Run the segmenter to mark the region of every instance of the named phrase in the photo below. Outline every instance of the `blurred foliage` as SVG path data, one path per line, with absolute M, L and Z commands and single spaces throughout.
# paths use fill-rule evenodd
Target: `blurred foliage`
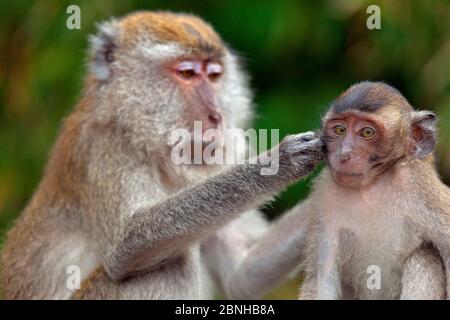
M 450 182 L 450 2 L 444 0 L 422 1 L 366 1 L 358 0 L 306 1 L 173 1 L 49 1 L 17 1 L 0 1 L 0 234 L 4 233 L 26 204 L 38 183 L 50 149 L 58 132 L 62 118 L 68 114 L 79 97 L 85 65 L 84 60 L 88 34 L 95 32 L 95 23 L 113 16 L 120 16 L 134 10 L 151 9 L 164 9 L 195 13 L 211 23 L 226 42 L 242 56 L 252 80 L 257 108 L 256 128 L 280 128 L 281 135 L 314 129 L 320 125 L 320 117 L 331 100 L 351 84 L 361 80 L 381 80 L 398 87 L 415 107 L 434 110 L 440 115 L 441 132 L 437 155 L 439 169 L 446 182 Z M 269 216 L 274 216 L 292 206 L 308 192 L 310 179 L 290 188 L 277 199 L 274 204 L 265 209 Z M 366 25 L 366 7 L 371 4 L 379 4 L 382 17 L 382 30 L 367 30 Z M 81 7 L 82 30 L 67 30 L 66 25 L 66 9 L 72 3 Z

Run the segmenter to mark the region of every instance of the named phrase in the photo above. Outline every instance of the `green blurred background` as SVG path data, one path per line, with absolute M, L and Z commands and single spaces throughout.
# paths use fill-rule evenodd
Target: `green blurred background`
M 211 23 L 226 42 L 242 56 L 256 95 L 257 115 L 255 126 L 259 128 L 280 128 L 280 136 L 317 128 L 327 105 L 343 90 L 359 80 L 383 80 L 400 89 L 415 107 L 436 111 L 440 118 L 440 138 L 437 150 L 437 160 L 440 172 L 446 183 L 450 183 L 450 2 L 444 0 L 422 1 L 364 1 L 360 0 L 308 1 L 155 1 L 45 1 L 17 1 L 0 1 L 0 234 L 2 238 L 14 219 L 26 205 L 41 176 L 49 151 L 57 135 L 63 117 L 67 116 L 79 97 L 84 72 L 87 35 L 95 31 L 95 23 L 113 16 L 119 16 L 138 9 L 164 9 L 194 13 Z M 308 193 L 310 179 L 290 188 L 264 211 L 272 218 L 291 207 Z M 81 7 L 81 30 L 67 30 L 66 25 L 66 7 L 75 3 Z M 368 30 L 366 26 L 366 7 L 375 3 L 381 7 L 381 30 Z M 295 298 L 295 286 L 293 282 L 271 294 L 270 298 Z

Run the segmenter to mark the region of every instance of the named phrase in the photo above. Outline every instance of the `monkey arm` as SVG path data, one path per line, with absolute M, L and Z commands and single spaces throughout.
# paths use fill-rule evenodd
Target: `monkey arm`
M 268 293 L 285 279 L 302 263 L 304 259 L 306 239 L 308 230 L 309 218 L 314 209 L 311 200 L 307 200 L 292 209 L 272 225 L 268 231 L 249 251 L 230 279 L 227 290 L 227 294 L 229 298 L 238 299 L 257 299 Z
M 263 203 L 282 190 L 293 179 L 288 177 L 297 175 L 280 168 L 278 175 L 260 175 L 260 165 L 240 165 L 216 176 L 212 177 L 201 183 L 185 189 L 154 205 L 140 208 L 134 211 L 131 216 L 121 223 L 121 228 L 116 235 L 110 237 L 112 243 L 103 243 L 104 249 L 103 253 L 105 269 L 112 279 L 117 280 L 123 279 L 131 275 L 152 269 L 181 256 L 194 243 L 209 235 L 238 214 Z
M 226 297 L 226 286 L 237 267 L 247 254 L 250 248 L 254 245 L 256 241 L 260 239 L 268 229 L 268 223 L 261 212 L 255 210 L 251 210 L 234 219 L 202 242 L 202 253 L 203 259 L 215 283 L 222 294 Z
M 313 132 L 286 137 L 276 148 L 259 156 L 258 161 L 232 167 L 195 185 L 190 186 L 170 196 L 160 195 L 160 201 L 154 204 L 152 194 L 145 194 L 156 185 L 154 179 L 148 176 L 148 171 L 136 169 L 128 157 L 104 157 L 102 153 L 92 155 L 98 163 L 94 163 L 90 172 L 91 188 L 86 192 L 94 218 L 88 215 L 88 223 L 93 231 L 92 237 L 97 240 L 97 245 L 105 270 L 113 280 L 118 280 L 159 267 L 168 262 L 184 257 L 188 249 L 216 231 L 239 214 L 254 208 L 268 200 L 291 183 L 307 175 L 322 158 L 322 142 Z M 270 155 L 277 155 L 278 171 L 269 171 L 274 167 Z M 116 170 L 118 161 L 124 162 L 121 166 L 129 169 Z M 272 174 L 261 174 L 268 171 Z
M 319 266 L 317 274 L 317 295 L 314 299 L 325 300 L 336 300 L 341 299 L 342 295 L 340 272 L 337 265 L 337 259 L 339 243 L 337 233 L 331 232 L 328 234 L 322 234 L 319 240 L 318 255 L 318 264 Z
M 403 273 L 401 283 L 402 287 L 400 299 L 405 300 L 441 300 L 446 298 L 446 290 L 445 285 L 446 281 L 445 277 L 446 277 L 444 266 L 438 252 L 433 248 L 422 246 L 413 252 L 406 260 L 403 269 Z

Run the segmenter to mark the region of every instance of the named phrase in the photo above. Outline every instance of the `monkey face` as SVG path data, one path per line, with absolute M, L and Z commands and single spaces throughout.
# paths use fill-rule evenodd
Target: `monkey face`
M 364 115 L 360 113 L 352 112 L 332 116 L 326 123 L 324 130 L 324 137 L 327 147 L 327 161 L 334 179 L 337 184 L 350 187 L 363 186 L 369 184 L 378 174 L 381 166 L 386 158 L 385 153 L 385 146 L 383 145 L 385 128 L 381 126 L 379 119 L 372 115 Z
M 202 138 L 209 140 L 207 129 L 219 129 L 213 132 L 214 137 L 227 127 L 240 128 L 246 126 L 252 114 L 250 92 L 245 75 L 242 71 L 235 56 L 228 49 L 214 30 L 202 20 L 196 17 L 182 14 L 143 12 L 124 17 L 101 25 L 98 34 L 91 39 L 92 60 L 90 66 L 91 73 L 100 85 L 105 105 L 114 123 L 118 124 L 127 136 L 140 143 L 149 146 L 171 146 L 169 137 L 173 131 L 179 129 L 194 130 L 195 122 L 201 123 L 203 133 Z
M 199 57 L 194 57 L 188 60 L 183 60 L 172 63 L 168 66 L 173 81 L 181 92 L 185 103 L 184 114 L 189 126 L 192 126 L 195 120 L 201 122 L 203 133 L 209 129 L 219 129 L 223 127 L 223 107 L 218 93 L 221 89 L 223 72 L 223 62 L 219 59 L 210 60 Z
M 343 93 L 331 105 L 329 111 L 323 120 L 323 137 L 327 150 L 327 161 L 332 175 L 336 183 L 343 186 L 354 187 L 366 186 L 393 167 L 396 162 L 405 161 L 424 158 L 433 152 L 436 139 L 436 117 L 432 112 L 424 111 L 415 111 L 404 97 L 394 88 L 384 83 L 364 81 L 353 86 Z

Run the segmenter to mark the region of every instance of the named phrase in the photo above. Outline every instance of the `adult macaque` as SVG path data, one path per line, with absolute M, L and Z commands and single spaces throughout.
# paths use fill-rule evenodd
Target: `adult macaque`
M 189 299 L 212 297 L 204 284 L 208 267 L 219 288 L 225 287 L 231 273 L 253 243 L 266 230 L 266 222 L 255 208 L 290 184 L 308 174 L 321 159 L 322 144 L 317 135 L 310 133 L 288 137 L 279 145 L 279 169 L 277 175 L 261 175 L 261 169 L 267 165 L 267 153 L 255 164 L 236 165 L 226 170 L 221 165 L 174 165 L 171 161 L 170 133 L 179 128 L 192 130 L 194 121 L 201 121 L 204 130 L 212 129 L 243 128 L 252 116 L 250 92 L 245 77 L 234 56 L 210 26 L 195 16 L 162 12 L 140 12 L 101 25 L 98 34 L 91 39 L 89 71 L 81 101 L 66 121 L 52 152 L 42 180 L 31 201 L 9 233 L 1 259 L 1 285 L 5 298 L 26 299 L 84 298 Z M 80 271 L 81 288 L 76 291 L 76 270 Z
M 300 299 L 441 299 L 449 297 L 450 277 L 450 189 L 441 182 L 434 166 L 433 152 L 436 141 L 436 116 L 431 112 L 414 110 L 403 96 L 395 89 L 383 83 L 363 82 L 351 87 L 333 102 L 323 121 L 323 137 L 327 149 L 326 160 L 328 165 L 315 182 L 313 191 L 309 198 L 280 219 L 249 253 L 236 271 L 229 283 L 228 291 L 233 298 L 256 298 L 267 292 L 301 264 L 305 277 L 300 289 Z

